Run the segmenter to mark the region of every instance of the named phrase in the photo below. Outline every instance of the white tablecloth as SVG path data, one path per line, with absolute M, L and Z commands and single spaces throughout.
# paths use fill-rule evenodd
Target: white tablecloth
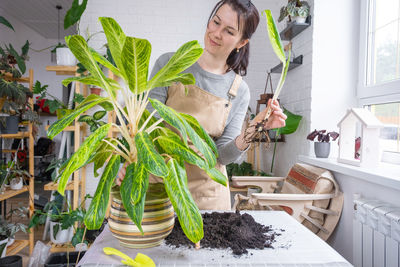
M 353 266 L 326 243 L 294 219 L 284 212 L 276 211 L 247 211 L 258 222 L 265 225 L 271 225 L 276 232 L 281 233 L 281 235 L 276 237 L 276 241 L 273 245 L 275 249 L 267 248 L 260 250 L 250 249 L 248 255 L 244 255 L 240 257 L 234 256 L 230 250 L 220 250 L 203 248 L 199 250 L 184 248 L 174 248 L 163 244 L 155 248 L 143 249 L 138 250 L 121 247 L 117 239 L 113 237 L 108 227 L 101 233 L 81 260 L 78 266 L 121 266 L 121 259 L 116 256 L 108 256 L 103 253 L 102 247 L 113 247 L 134 258 L 138 252 L 144 253 L 152 258 L 158 267 L 181 266 L 202 267 L 209 266 L 255 266 L 259 267 L 264 266 Z

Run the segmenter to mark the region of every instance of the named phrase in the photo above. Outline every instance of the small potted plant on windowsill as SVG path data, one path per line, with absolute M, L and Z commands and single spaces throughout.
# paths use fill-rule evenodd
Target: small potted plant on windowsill
M 310 133 L 307 137 L 308 140 L 313 141 L 317 136 L 317 142 L 314 142 L 314 148 L 315 154 L 317 158 L 326 158 L 329 156 L 330 150 L 330 141 L 331 137 L 333 142 L 334 141 L 339 137 L 339 133 L 332 131 L 333 132 L 328 132 L 325 130 L 314 130 L 314 131 Z

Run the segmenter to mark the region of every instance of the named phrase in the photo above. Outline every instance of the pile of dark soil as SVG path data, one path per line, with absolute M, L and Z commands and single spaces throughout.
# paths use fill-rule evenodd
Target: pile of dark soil
M 200 241 L 201 247 L 222 249 L 231 248 L 234 255 L 240 255 L 248 253 L 247 249 L 263 249 L 264 247 L 273 248 L 272 244 L 275 240 L 275 236 L 280 234 L 275 232 L 271 227 L 262 225 L 256 222 L 252 216 L 245 213 L 241 215 L 239 212 L 233 213 L 226 212 L 224 213 L 212 212 L 214 213 L 203 213 L 203 220 L 204 238 Z M 178 247 L 183 246 L 190 247 L 194 247 L 194 245 L 184 234 L 178 220 L 176 218 L 174 228 L 171 234 L 166 239 L 166 244 Z

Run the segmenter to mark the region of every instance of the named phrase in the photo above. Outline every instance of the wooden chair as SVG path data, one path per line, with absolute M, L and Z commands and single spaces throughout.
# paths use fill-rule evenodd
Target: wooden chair
M 232 176 L 232 183 L 243 186 L 257 186 L 262 188 L 262 192 L 253 194 L 249 197 L 237 194 L 235 197 L 234 209 L 242 210 L 245 209 L 262 209 L 283 210 L 287 212 L 321 238 L 326 241 L 332 233 L 338 222 L 340 217 L 343 205 L 343 194 L 339 191 L 339 187 L 330 171 L 309 165 L 300 163 L 296 163 L 290 170 L 286 177 L 238 177 Z M 279 182 L 283 183 L 280 188 Z M 276 193 L 271 193 L 272 189 Z

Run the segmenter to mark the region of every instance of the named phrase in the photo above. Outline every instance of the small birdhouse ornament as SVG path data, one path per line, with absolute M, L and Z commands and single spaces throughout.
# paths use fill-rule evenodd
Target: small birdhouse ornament
M 338 162 L 364 167 L 370 168 L 378 165 L 380 161 L 380 156 L 379 141 L 380 129 L 383 125 L 369 110 L 362 108 L 350 108 L 338 124 L 340 136 L 339 145 L 339 153 Z M 360 147 L 359 151 L 356 151 L 356 147 Z M 360 141 L 361 138 L 361 145 Z

